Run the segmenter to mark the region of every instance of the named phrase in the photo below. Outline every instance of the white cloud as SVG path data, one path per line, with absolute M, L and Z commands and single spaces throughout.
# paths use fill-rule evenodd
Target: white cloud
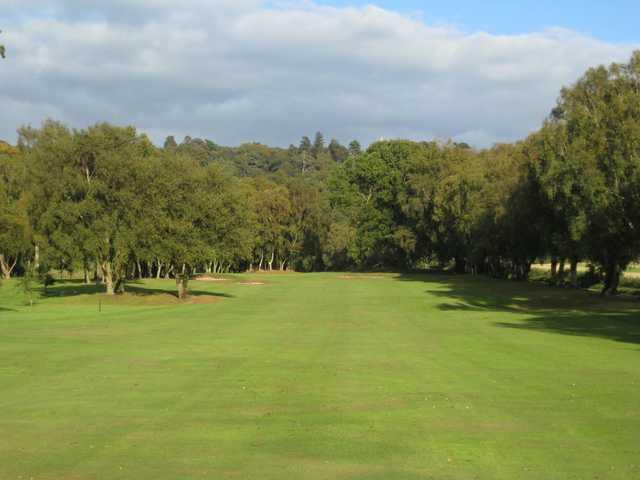
M 15 139 L 15 129 L 22 124 L 38 124 L 49 115 L 78 127 L 104 120 L 122 124 L 133 124 L 159 141 L 167 134 L 202 136 L 227 145 L 252 140 L 284 145 L 320 130 L 345 142 L 355 137 L 365 143 L 380 137 L 449 138 L 481 145 L 520 138 L 538 126 L 553 106 L 560 87 L 577 79 L 589 66 L 627 60 L 634 46 L 610 44 L 561 29 L 511 36 L 461 32 L 452 27 L 427 25 L 418 19 L 376 7 L 348 8 L 321 7 L 307 1 L 276 5 L 258 0 L 184 0 L 178 5 L 168 0 L 59 1 L 54 4 L 37 0 L 0 0 L 1 22 L 9 55 L 0 65 L 0 138 Z

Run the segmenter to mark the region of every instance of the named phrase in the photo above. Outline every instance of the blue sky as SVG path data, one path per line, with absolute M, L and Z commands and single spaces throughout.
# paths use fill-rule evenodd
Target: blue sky
M 496 34 L 513 34 L 539 31 L 548 27 L 563 27 L 610 42 L 640 42 L 640 0 L 597 1 L 581 0 L 493 0 L 489 1 L 471 0 L 428 1 L 422 0 L 379 0 L 365 1 L 343 0 L 321 0 L 316 3 L 339 6 L 374 4 L 386 8 L 408 13 L 419 12 L 427 23 L 443 22 L 452 24 L 464 31 L 474 31 L 481 30 Z
M 555 105 L 560 88 L 576 81 L 591 66 L 628 61 L 634 49 L 640 49 L 640 0 L 619 2 L 560 0 L 437 1 L 389 0 L 181 0 L 179 9 L 173 0 L 0 0 L 0 41 L 7 46 L 7 58 L 0 63 L 0 139 L 15 141 L 15 129 L 23 124 L 37 126 L 46 118 L 54 118 L 78 129 L 102 120 L 122 125 L 133 124 L 161 144 L 166 135 L 202 137 L 230 146 L 252 140 L 285 147 L 319 131 L 344 143 L 357 138 L 363 145 L 380 138 L 434 139 L 464 141 L 479 147 L 520 139 L 539 127 Z

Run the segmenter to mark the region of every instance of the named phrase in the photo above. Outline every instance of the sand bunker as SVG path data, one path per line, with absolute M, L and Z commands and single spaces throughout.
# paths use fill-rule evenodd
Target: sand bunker
M 382 279 L 386 278 L 384 276 L 368 275 L 342 275 L 336 278 L 338 278 L 344 280 L 354 280 L 373 279 Z
M 253 281 L 249 282 L 239 282 L 238 285 L 247 286 L 253 286 L 264 285 L 266 284 L 262 282 Z
M 200 276 L 194 278 L 195 281 L 214 282 L 223 282 L 228 281 L 228 279 L 208 276 Z

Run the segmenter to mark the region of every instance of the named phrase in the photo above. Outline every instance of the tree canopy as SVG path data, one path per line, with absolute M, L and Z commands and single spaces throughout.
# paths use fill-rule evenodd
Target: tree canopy
M 376 142 L 364 150 L 355 139 L 346 147 L 334 138 L 327 144 L 321 131 L 285 149 L 253 143 L 228 148 L 206 139 L 185 137 L 179 144 L 172 135 L 159 148 L 134 128 L 100 124 L 76 131 L 49 119 L 39 128 L 21 127 L 16 147 L 0 142 L 0 270 L 4 277 L 28 274 L 33 268 L 83 272 L 85 281 L 100 281 L 109 295 L 124 291 L 129 279 L 147 276 L 175 278 L 180 298 L 188 295 L 188 279 L 196 272 L 214 273 L 255 269 L 335 270 L 340 269 L 414 269 L 430 265 L 451 266 L 457 271 L 521 280 L 527 278 L 534 261 L 551 260 L 555 281 L 564 282 L 565 261 L 570 265 L 569 285 L 578 286 L 577 264 L 588 261 L 604 280 L 604 293 L 615 294 L 622 272 L 640 253 L 640 54 L 636 52 L 628 63 L 591 69 L 573 85 L 563 89 L 557 104 L 539 130 L 521 141 L 476 151 L 466 143 L 398 140 Z

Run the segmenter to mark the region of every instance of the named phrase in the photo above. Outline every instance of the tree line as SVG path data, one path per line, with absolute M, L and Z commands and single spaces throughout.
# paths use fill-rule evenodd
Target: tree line
M 558 102 L 540 129 L 521 141 L 480 150 L 454 142 L 379 141 L 362 151 L 356 140 L 345 146 L 319 133 L 285 149 L 255 143 L 226 148 L 208 140 L 187 137 L 179 143 L 169 136 L 160 149 L 133 128 L 101 124 L 77 131 L 49 119 L 39 128 L 21 127 L 16 146 L 0 143 L 0 267 L 3 276 L 43 274 L 51 270 L 82 271 L 86 282 L 100 281 L 109 295 L 124 291 L 127 280 L 145 277 L 174 278 L 181 298 L 187 295 L 189 279 L 197 272 L 214 273 L 260 269 L 310 271 L 357 269 L 415 269 L 434 264 L 451 265 L 458 272 L 526 280 L 535 261 L 550 260 L 554 280 L 578 286 L 577 264 L 588 261 L 591 281 L 604 280 L 604 293 L 616 294 L 623 270 L 640 255 L 640 52 L 636 52 L 628 63 L 590 69 L 579 81 L 561 91 Z

